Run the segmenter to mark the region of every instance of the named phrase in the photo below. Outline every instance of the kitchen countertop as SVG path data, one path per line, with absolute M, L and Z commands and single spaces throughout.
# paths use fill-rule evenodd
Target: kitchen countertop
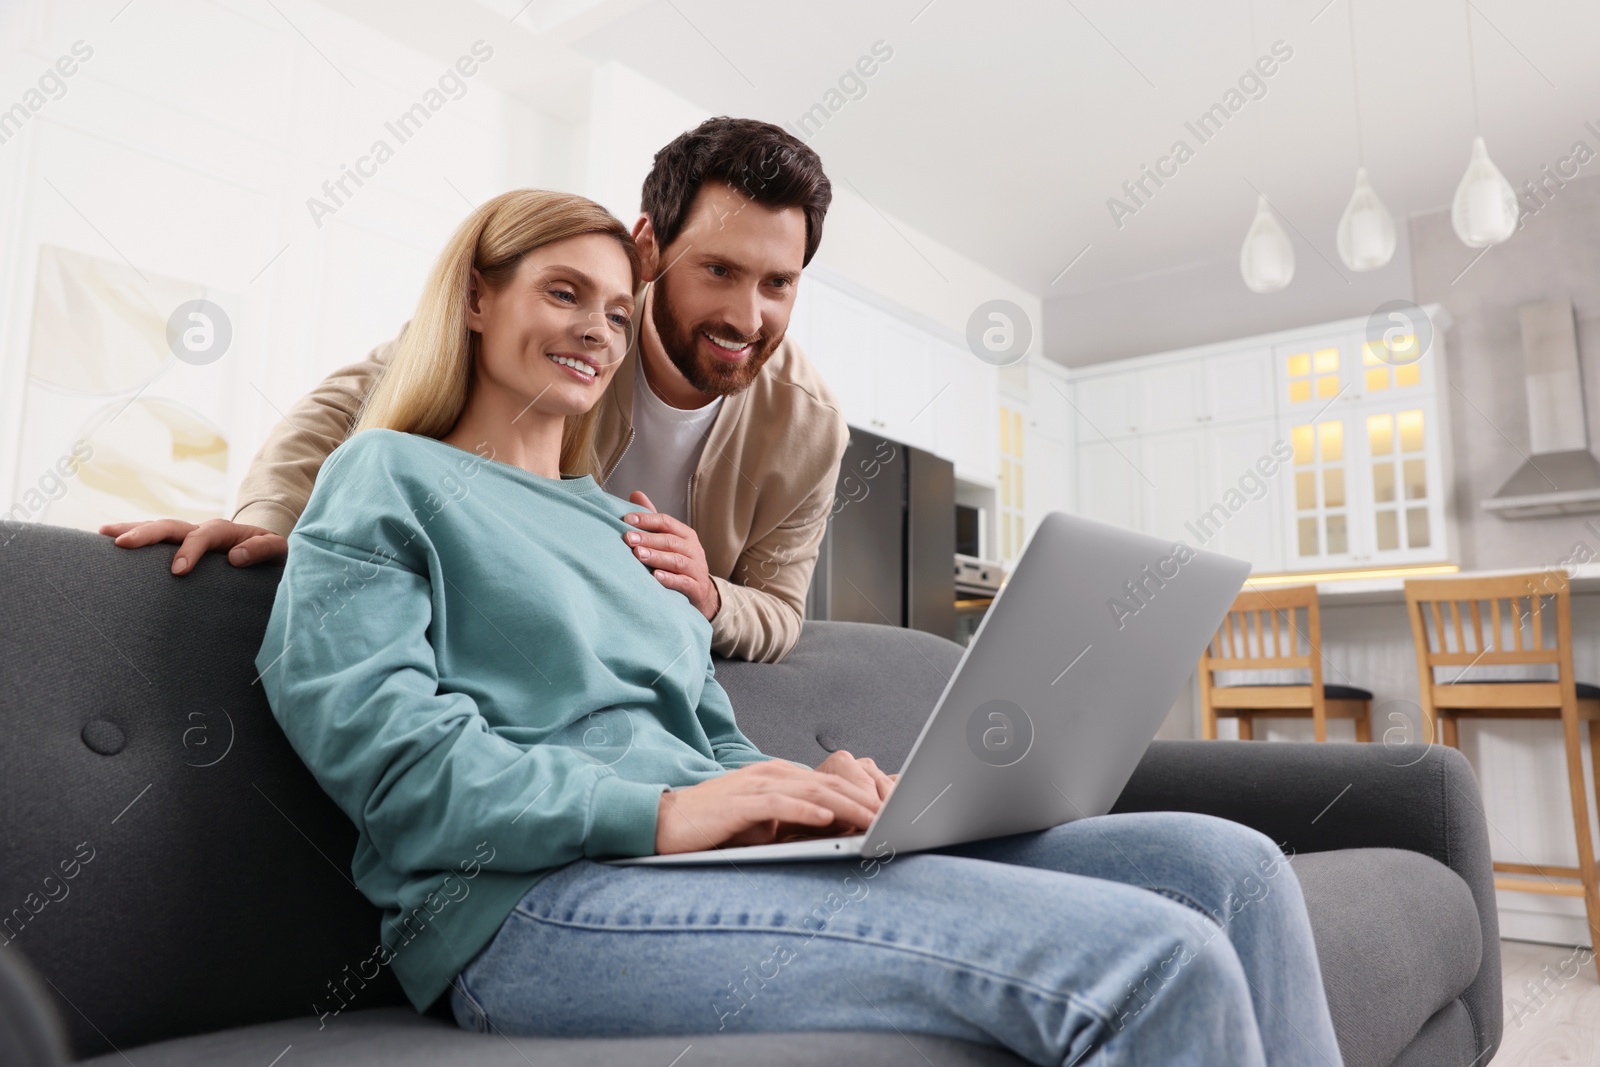
M 1399 577 L 1364 579 L 1340 579 L 1317 582 L 1319 600 L 1324 606 L 1335 607 L 1390 603 L 1404 603 L 1404 579 Z M 1573 565 L 1559 568 L 1529 567 L 1499 569 L 1424 576 L 1439 579 L 1467 578 L 1529 573 L 1549 569 L 1564 569 L 1571 579 L 1571 589 L 1574 595 L 1600 594 L 1600 562 Z M 1261 589 L 1270 592 L 1272 585 L 1264 585 Z M 1253 588 L 1247 580 L 1246 589 Z

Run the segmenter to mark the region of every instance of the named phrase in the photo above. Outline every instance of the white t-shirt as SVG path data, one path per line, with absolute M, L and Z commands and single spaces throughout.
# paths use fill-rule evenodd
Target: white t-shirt
M 635 435 L 622 458 L 605 482 L 605 491 L 626 500 L 636 489 L 644 492 L 659 511 L 687 522 L 689 481 L 696 468 L 706 440 L 723 398 L 719 396 L 700 408 L 686 410 L 672 407 L 654 393 L 644 372 L 642 351 L 636 372 L 632 413 Z

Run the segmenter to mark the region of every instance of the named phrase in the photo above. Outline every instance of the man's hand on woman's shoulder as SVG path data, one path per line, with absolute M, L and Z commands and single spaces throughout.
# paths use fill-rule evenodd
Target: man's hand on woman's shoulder
M 626 515 L 626 520 L 639 529 L 625 533 L 625 540 L 633 549 L 635 556 L 650 569 L 654 577 L 664 586 L 682 593 L 704 617 L 713 621 L 721 606 L 720 594 L 710 575 L 704 550 L 696 530 L 672 516 L 657 511 L 647 495 L 641 491 L 634 491 L 627 499 L 647 510 Z
M 219 518 L 196 524 L 176 519 L 166 519 L 104 524 L 97 532 L 113 537 L 118 547 L 135 548 L 163 542 L 180 544 L 171 566 L 171 573 L 178 575 L 186 574 L 202 555 L 211 551 L 226 551 L 230 562 L 239 567 L 284 559 L 287 552 L 287 539 L 265 528 L 237 523 Z

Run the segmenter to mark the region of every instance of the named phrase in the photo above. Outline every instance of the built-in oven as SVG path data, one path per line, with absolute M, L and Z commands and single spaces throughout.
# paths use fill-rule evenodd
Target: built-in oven
M 1006 571 L 1001 565 L 986 558 L 985 517 L 983 509 L 957 503 L 955 508 L 956 552 L 954 559 L 955 601 L 955 639 L 963 645 L 968 644 L 1005 579 Z

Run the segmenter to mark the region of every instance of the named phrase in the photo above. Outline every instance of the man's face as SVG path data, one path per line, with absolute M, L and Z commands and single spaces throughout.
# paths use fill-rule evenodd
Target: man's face
M 660 251 L 653 288 L 651 318 L 667 356 L 693 387 L 710 396 L 726 395 L 747 389 L 782 339 L 787 328 L 804 259 L 806 234 L 804 214 L 799 207 L 772 208 L 752 201 L 727 184 L 708 182 L 700 188 L 683 228 L 673 243 Z

